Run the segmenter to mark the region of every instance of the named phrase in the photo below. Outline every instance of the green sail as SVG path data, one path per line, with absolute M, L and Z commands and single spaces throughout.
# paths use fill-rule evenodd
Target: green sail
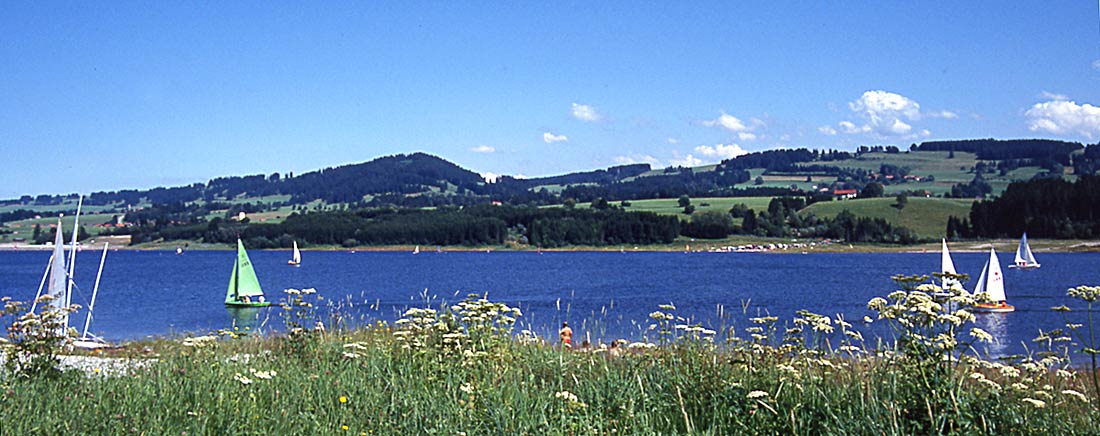
M 236 302 L 238 297 L 253 297 L 262 296 L 263 292 L 251 262 L 243 246 L 242 242 L 238 239 L 237 244 L 238 249 L 237 258 L 229 284 L 226 297 L 226 303 L 231 303 Z

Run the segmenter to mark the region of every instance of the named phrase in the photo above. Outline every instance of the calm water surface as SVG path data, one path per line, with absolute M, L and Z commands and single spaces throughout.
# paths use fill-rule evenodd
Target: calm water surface
M 569 320 L 582 338 L 587 334 L 594 340 L 618 337 L 640 338 L 658 304 L 674 302 L 678 313 L 717 330 L 731 326 L 746 327 L 748 317 L 767 312 L 788 323 L 800 308 L 827 315 L 843 314 L 854 322 L 869 314 L 865 307 L 867 300 L 896 289 L 889 277 L 896 274 L 927 274 L 939 268 L 939 253 L 841 254 L 684 253 L 445 253 L 305 252 L 302 267 L 287 267 L 288 251 L 252 251 L 250 255 L 269 300 L 279 300 L 285 288 L 316 288 L 326 299 L 340 302 L 341 311 L 357 322 L 397 319 L 404 308 L 458 301 L 469 293 L 488 294 L 490 299 L 523 308 L 520 326 L 548 336 L 562 320 Z M 230 310 L 222 305 L 235 251 L 190 251 L 180 256 L 172 252 L 115 251 L 108 255 L 91 330 L 109 339 L 118 340 L 192 332 L 200 334 L 236 324 L 276 330 L 282 322 L 279 308 Z M 1007 292 L 1016 313 L 980 316 L 977 323 L 999 339 L 990 349 L 993 354 L 1020 353 L 1039 331 L 1060 328 L 1065 320 L 1049 307 L 1065 304 L 1075 308 L 1075 303 L 1064 296 L 1067 288 L 1083 284 L 1100 285 L 1100 253 L 1040 253 L 1041 270 L 1023 272 L 1005 268 Z M 50 254 L 46 251 L 0 252 L 0 294 L 27 301 L 34 297 Z M 86 306 L 91 294 L 100 252 L 83 251 L 78 254 L 75 302 Z M 976 278 L 988 255 L 984 253 L 953 253 L 957 269 Z M 1012 253 L 998 253 L 1004 266 L 1011 261 Z M 882 329 L 855 322 L 858 328 L 875 331 Z M 83 327 L 83 312 L 73 322 Z

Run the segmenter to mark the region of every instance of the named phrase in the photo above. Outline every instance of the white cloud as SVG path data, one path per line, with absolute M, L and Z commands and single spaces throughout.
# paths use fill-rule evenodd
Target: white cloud
M 1097 70 L 1095 71 L 1100 71 L 1100 59 L 1096 60 L 1094 60 L 1091 64 L 1092 69 Z
M 689 154 L 682 158 L 674 158 L 669 160 L 669 164 L 672 166 L 693 167 L 702 165 L 703 161 L 695 157 L 691 154 Z
M 837 135 L 838 131 L 830 126 L 822 126 L 818 128 L 818 131 L 823 134 L 830 136 Z
M 494 183 L 498 180 L 497 179 L 502 175 L 490 172 L 484 172 L 479 175 L 488 183 Z
M 516 179 L 526 179 L 530 178 L 528 176 L 521 173 L 513 176 L 512 177 Z
M 726 145 L 722 144 L 718 144 L 714 146 L 701 145 L 694 148 L 694 152 L 709 158 L 730 159 L 747 154 L 749 153 L 737 144 L 730 144 Z
M 757 135 L 753 133 L 747 132 L 740 132 L 737 134 L 740 141 L 752 141 L 756 139 L 757 139 Z
M 670 137 L 671 138 L 667 138 L 667 142 L 670 144 L 679 144 L 680 140 L 679 139 Z
M 564 135 L 555 135 L 549 132 L 545 132 L 543 135 L 543 139 L 545 143 L 566 142 L 568 141 L 568 137 Z
M 709 127 L 720 127 L 733 132 L 739 132 L 748 131 L 749 129 L 740 119 L 732 115 L 727 114 L 723 112 L 719 118 L 714 120 L 707 120 L 702 122 L 703 125 Z
M 1091 139 L 1100 138 L 1100 107 L 1085 103 L 1080 105 L 1067 99 L 1055 99 L 1044 102 L 1037 103 L 1024 113 L 1029 121 L 1029 130 L 1034 131 L 1043 131 L 1063 135 L 1078 135 Z
M 1040 94 L 1040 98 L 1048 100 L 1067 100 L 1069 99 L 1066 95 L 1048 92 L 1049 91 L 1042 91 Z
M 477 153 L 492 153 L 496 151 L 494 147 L 486 145 L 479 145 L 479 146 L 471 148 L 470 151 Z
M 650 155 L 638 155 L 634 154 L 630 155 L 617 156 L 612 160 L 619 165 L 624 165 L 642 163 L 646 163 L 655 166 L 659 163 L 658 159 Z
M 871 131 L 871 127 L 867 125 L 862 126 L 858 126 L 853 123 L 849 121 L 842 121 L 838 123 L 838 125 L 843 133 L 850 134 L 867 133 Z
M 571 108 L 571 113 L 573 117 L 581 121 L 590 122 L 597 122 L 602 120 L 603 116 L 599 113 L 595 107 L 583 104 L 579 104 L 574 102 Z
M 838 123 L 839 128 L 823 127 L 818 129 L 822 134 L 831 135 L 837 132 L 848 134 L 870 134 L 879 138 L 911 138 L 930 135 L 927 129 L 916 130 L 912 123 L 926 118 L 955 119 L 959 117 L 958 113 L 949 110 L 929 111 L 922 111 L 919 102 L 899 94 L 881 90 L 871 90 L 865 92 L 856 100 L 849 103 L 849 107 L 857 117 L 863 120 L 861 124 L 846 120 Z

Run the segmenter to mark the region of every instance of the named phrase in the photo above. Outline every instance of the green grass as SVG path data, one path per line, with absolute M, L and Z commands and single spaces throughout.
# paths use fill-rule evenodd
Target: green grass
M 11 230 L 16 233 L 0 235 L 0 243 L 12 242 L 15 238 L 23 238 L 29 241 L 32 239 L 35 224 L 39 224 L 44 232 L 48 232 L 51 227 L 56 225 L 57 221 L 57 216 L 44 216 L 35 220 L 34 218 L 4 223 L 6 229 Z M 96 226 L 102 224 L 109 222 L 114 214 L 86 214 L 81 213 L 80 224 L 89 234 L 94 236 L 99 234 L 104 229 Z M 62 224 L 66 232 L 70 232 L 74 223 L 74 217 L 70 215 L 62 218 Z
M 234 330 L 224 330 L 222 340 L 196 341 L 192 347 L 170 339 L 135 344 L 116 356 L 145 364 L 120 373 L 70 371 L 55 379 L 0 375 L 0 419 L 4 434 L 312 435 L 481 434 L 547 435 L 796 434 L 837 435 L 981 434 L 1087 434 L 1095 432 L 1096 410 L 1080 398 L 1099 400 L 1086 384 L 1084 372 L 1062 374 L 1042 365 L 1033 371 L 969 359 L 955 364 L 910 355 L 885 360 L 859 345 L 854 357 L 835 353 L 814 330 L 835 324 L 805 314 L 804 332 L 784 335 L 778 320 L 757 319 L 733 341 L 716 344 L 705 339 L 709 333 L 692 333 L 672 327 L 673 321 L 642 320 L 642 326 L 653 322 L 651 341 L 613 351 L 601 347 L 584 352 L 557 347 L 557 340 L 523 340 L 512 335 L 503 305 L 477 302 L 458 311 L 472 321 L 421 312 L 398 326 L 379 324 L 332 330 L 324 335 L 306 331 L 296 335 L 235 338 Z M 655 307 L 661 316 L 676 317 L 674 307 Z
M 696 213 L 711 210 L 727 212 L 735 205 L 743 203 L 751 209 L 758 211 L 766 210 L 772 197 L 702 197 L 691 199 L 691 204 L 695 206 Z M 678 199 L 645 199 L 643 200 L 629 200 L 630 206 L 625 210 L 636 212 L 652 212 L 664 215 L 675 215 L 686 217 L 683 213 L 683 208 L 679 206 Z M 612 202 L 617 206 L 620 202 Z M 586 202 L 583 207 L 590 206 Z M 582 208 L 582 203 L 577 205 Z
M 935 239 L 941 238 L 945 234 L 948 217 L 952 215 L 961 218 L 968 218 L 973 199 L 952 199 L 909 197 L 907 206 L 899 211 L 895 206 L 896 202 L 895 197 L 883 197 L 885 198 L 859 199 L 814 203 L 799 212 L 804 215 L 812 213 L 820 217 L 834 217 L 842 211 L 847 210 L 859 217 L 883 218 L 892 224 L 907 227 L 922 238 Z

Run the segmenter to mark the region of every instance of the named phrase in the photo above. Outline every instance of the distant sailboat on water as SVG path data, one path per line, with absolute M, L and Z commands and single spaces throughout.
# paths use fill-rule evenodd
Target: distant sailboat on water
M 260 307 L 271 306 L 270 302 L 264 300 L 263 292 L 251 262 L 240 239 L 237 240 L 237 255 L 227 291 L 224 305 L 230 306 L 249 307 Z
M 287 261 L 288 265 L 296 266 L 300 265 L 302 261 L 301 257 L 301 253 L 296 242 L 297 241 L 293 241 L 292 259 Z
M 412 254 L 417 255 L 415 254 L 420 254 L 420 248 L 418 244 L 414 249 L 412 253 Z
M 995 251 L 991 248 L 989 258 L 984 266 L 975 288 L 974 294 L 986 293 L 993 303 L 979 303 L 974 306 L 974 311 L 1000 313 L 1014 311 L 1014 307 L 1007 304 L 1006 299 L 1004 278 Z
M 1015 259 L 1015 263 L 1009 266 L 1010 268 L 1027 269 L 1036 269 L 1040 267 L 1040 265 L 1036 260 L 1027 241 L 1026 231 L 1023 234 L 1016 251 Z

